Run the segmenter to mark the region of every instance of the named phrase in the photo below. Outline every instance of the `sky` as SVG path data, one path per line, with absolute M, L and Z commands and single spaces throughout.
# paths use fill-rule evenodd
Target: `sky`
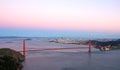
M 66 36 L 77 37 L 82 36 L 91 37 L 95 36 L 100 37 L 98 36 L 105 37 L 115 37 L 120 38 L 120 0 L 0 0 L 0 36 L 41 36 L 45 37 L 60 36 L 62 37 Z

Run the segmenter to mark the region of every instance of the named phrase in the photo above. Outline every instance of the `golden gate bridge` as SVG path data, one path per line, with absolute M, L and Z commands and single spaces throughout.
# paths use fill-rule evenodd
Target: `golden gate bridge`
M 43 48 L 31 50 L 27 50 L 26 47 L 26 40 L 23 40 L 23 50 L 21 51 L 17 51 L 19 52 L 23 52 L 24 57 L 26 58 L 26 53 L 29 52 L 35 52 L 39 51 L 52 50 L 63 50 L 76 49 L 83 49 L 87 48 L 88 49 L 88 53 L 91 53 L 91 49 L 93 48 L 91 42 L 91 40 L 88 41 L 88 47 L 74 47 L 62 48 Z

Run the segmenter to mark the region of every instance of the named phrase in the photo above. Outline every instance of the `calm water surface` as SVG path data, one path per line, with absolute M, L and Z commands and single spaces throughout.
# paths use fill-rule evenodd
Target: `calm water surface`
M 120 51 L 118 50 L 115 51 L 100 52 L 98 51 L 93 52 L 90 54 L 86 52 L 62 52 L 58 51 L 60 52 L 53 51 L 39 52 L 38 51 L 39 55 L 36 53 L 32 53 L 30 54 L 36 55 L 38 56 L 31 57 L 27 57 L 25 62 L 23 63 L 24 67 L 23 70 L 120 70 Z

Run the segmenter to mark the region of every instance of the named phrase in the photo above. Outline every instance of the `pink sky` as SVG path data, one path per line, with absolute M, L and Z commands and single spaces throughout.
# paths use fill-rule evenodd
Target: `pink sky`
M 96 31 L 100 32 L 104 31 L 109 32 L 120 32 L 120 1 L 118 0 L 4 0 L 2 1 L 0 0 L 0 28 L 8 28 L 33 29 L 46 29 L 65 30 L 72 30 L 83 31 Z

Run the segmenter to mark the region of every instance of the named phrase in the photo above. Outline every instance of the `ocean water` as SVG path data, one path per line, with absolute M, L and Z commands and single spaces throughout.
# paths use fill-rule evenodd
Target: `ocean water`
M 120 50 L 115 50 L 102 52 L 97 49 L 93 48 L 91 53 L 88 53 L 88 49 L 72 49 L 66 50 L 68 49 L 62 50 L 47 50 L 43 51 L 29 52 L 26 53 L 26 59 L 24 63 L 23 61 L 23 66 L 24 66 L 22 70 L 120 70 Z M 45 48 L 58 48 L 75 47 L 88 47 L 88 45 L 82 45 L 68 44 L 52 43 L 48 42 L 47 39 L 40 39 L 34 38 L 31 40 L 26 41 L 26 49 L 29 50 L 37 50 Z M 23 43 L 23 39 L 19 38 L 14 38 L 16 39 L 0 39 L 0 48 L 10 48 L 19 51 L 23 50 L 22 43 Z
M 47 52 L 38 52 L 41 54 L 37 54 L 41 56 L 38 56 L 30 57 L 26 58 L 26 60 L 23 64 L 24 66 L 22 70 L 120 70 L 120 65 L 119 67 L 120 63 L 120 51 L 118 50 L 114 51 L 103 52 L 97 51 L 93 52 L 90 54 L 86 52 L 49 52 L 51 51 Z

